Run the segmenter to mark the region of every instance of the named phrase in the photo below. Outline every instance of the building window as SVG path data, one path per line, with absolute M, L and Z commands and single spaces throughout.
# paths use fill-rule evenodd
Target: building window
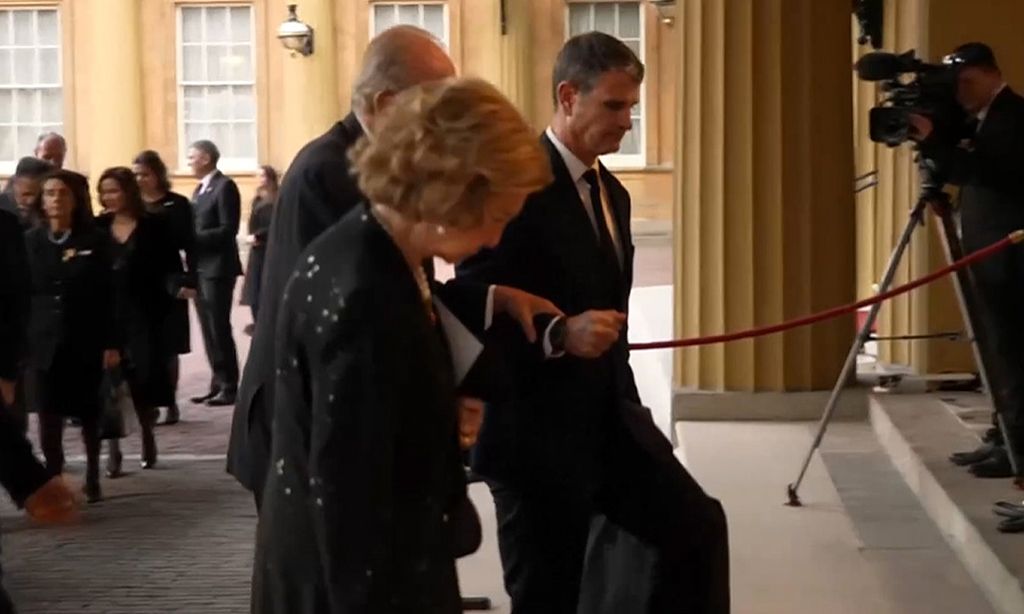
M 39 135 L 48 131 L 61 132 L 63 121 L 63 106 L 59 15 L 57 9 L 14 9 L 0 11 L 0 171 L 11 173 L 20 157 L 32 155 Z
M 203 139 L 214 141 L 221 153 L 221 168 L 229 170 L 250 170 L 258 165 L 255 77 L 254 14 L 251 4 L 225 6 L 183 6 L 179 8 L 178 67 L 179 164 L 186 166 L 188 144 Z
M 396 25 L 410 25 L 419 27 L 429 32 L 442 41 L 446 48 L 449 44 L 447 16 L 445 4 L 436 2 L 430 3 L 376 3 L 372 5 L 371 20 L 371 31 L 374 36 Z
M 568 5 L 568 36 L 570 37 L 592 31 L 599 31 L 617 37 L 630 47 L 642 62 L 644 58 L 643 13 L 640 2 L 575 2 Z M 624 138 L 618 153 L 604 157 L 606 164 L 623 167 L 636 167 L 645 165 L 645 94 L 642 86 L 640 103 L 632 109 L 632 129 Z

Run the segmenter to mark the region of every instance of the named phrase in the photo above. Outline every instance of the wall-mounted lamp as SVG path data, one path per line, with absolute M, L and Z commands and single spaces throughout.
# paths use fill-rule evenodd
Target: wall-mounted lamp
M 655 6 L 661 18 L 662 22 L 668 25 L 673 25 L 675 20 L 676 4 L 677 4 L 676 0 L 648 0 L 649 3 Z
M 313 53 L 313 47 L 314 32 L 312 27 L 298 19 L 296 4 L 288 4 L 289 17 L 278 27 L 277 36 L 285 48 L 290 50 L 293 54 L 298 53 L 306 57 Z

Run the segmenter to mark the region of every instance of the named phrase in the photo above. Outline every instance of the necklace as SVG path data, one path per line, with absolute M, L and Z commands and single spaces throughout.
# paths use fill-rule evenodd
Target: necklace
M 67 241 L 70 236 L 71 232 L 70 230 L 65 230 L 60 238 L 56 237 L 52 229 L 50 229 L 47 234 L 49 240 L 52 244 L 59 245 L 63 245 Z
M 425 270 L 421 264 L 414 265 L 410 264 L 410 269 L 419 290 L 422 302 L 429 318 L 432 323 L 436 324 L 436 315 L 433 308 L 432 294 L 427 276 Z M 395 232 L 385 214 L 379 209 L 377 205 L 374 205 L 371 212 L 387 233 L 391 236 L 393 241 L 395 241 Z

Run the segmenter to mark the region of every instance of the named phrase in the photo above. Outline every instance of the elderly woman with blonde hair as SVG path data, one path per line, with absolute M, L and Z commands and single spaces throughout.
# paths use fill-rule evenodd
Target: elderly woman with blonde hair
M 363 140 L 351 153 L 361 189 L 370 202 L 345 217 L 307 248 L 287 288 L 277 330 L 278 371 L 272 457 L 258 533 L 252 609 L 257 612 L 454 614 L 461 611 L 452 516 L 466 495 L 461 459 L 455 376 L 422 263 L 434 256 L 456 263 L 499 241 L 505 225 L 519 213 L 526 197 L 552 180 L 547 154 L 520 113 L 490 83 L 464 78 L 426 85 L 401 93 L 372 140 Z

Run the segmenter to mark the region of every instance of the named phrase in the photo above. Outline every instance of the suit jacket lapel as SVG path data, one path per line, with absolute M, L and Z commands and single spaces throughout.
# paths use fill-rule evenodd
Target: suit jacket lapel
M 585 209 L 586 205 L 581 199 L 578 190 L 560 153 L 546 134 L 542 136 L 542 141 L 548 150 L 555 179 L 554 184 L 559 192 L 558 197 L 553 199 L 562 210 L 571 228 L 586 229 L 586 232 L 573 232 L 574 237 L 584 233 L 590 239 L 582 239 L 591 247 L 596 250 L 600 250 L 600 242 L 595 232 L 590 218 Z
M 603 183 L 606 189 L 617 228 L 619 240 L 623 256 L 621 271 L 629 287 L 632 283 L 632 245 L 630 225 L 631 212 L 629 205 L 628 194 L 624 194 L 619 182 L 614 178 L 605 166 L 601 163 L 600 168 Z

